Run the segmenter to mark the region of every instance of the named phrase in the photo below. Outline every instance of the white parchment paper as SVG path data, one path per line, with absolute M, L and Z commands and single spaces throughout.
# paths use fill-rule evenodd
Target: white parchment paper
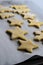
M 11 27 L 8 25 L 8 23 L 7 23 L 7 19 L 6 20 L 0 20 L 0 65 L 12 65 L 12 64 L 16 64 L 24 61 L 33 56 L 33 55 L 40 55 L 40 56 L 43 56 L 43 45 L 42 42 L 35 42 L 37 44 L 39 45 L 39 48 L 35 50 L 33 50 L 33 52 L 32 53 L 26 53 L 26 52 L 19 51 L 17 49 L 18 47 L 17 41 L 12 41 L 9 39 L 9 36 L 5 33 L 6 30 L 8 30 L 8 29 L 13 29 L 14 27 Z M 35 4 L 32 1 L 24 0 L 22 1 L 22 0 L 9 0 L 9 1 L 8 0 L 3 0 L 4 1 L 0 0 L 0 4 L 4 5 L 4 6 L 9 6 L 13 4 L 25 4 L 28 5 L 28 7 L 30 8 L 32 13 L 35 13 L 36 14 L 36 16 L 40 21 L 43 21 L 43 11 L 40 9 L 40 7 Z M 34 37 L 33 33 L 35 30 L 43 30 L 43 26 L 42 27 L 40 27 L 40 29 L 37 29 L 33 27 L 28 27 L 27 25 L 28 25 L 28 22 L 26 20 L 23 20 L 23 18 L 20 15 L 15 14 L 15 18 L 17 18 L 20 19 L 20 21 L 23 20 L 24 24 L 22 27 L 23 30 L 27 30 L 29 32 L 30 32 L 28 35 L 26 35 L 27 38 L 32 40 Z M 33 41 L 34 42 L 34 41 Z

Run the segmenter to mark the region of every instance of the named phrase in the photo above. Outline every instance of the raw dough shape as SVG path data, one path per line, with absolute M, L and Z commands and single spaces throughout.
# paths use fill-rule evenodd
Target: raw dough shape
M 6 19 L 14 16 L 14 14 L 12 13 L 0 13 L 0 19 Z
M 39 27 L 43 25 L 43 22 L 41 22 L 33 20 L 28 20 L 29 24 L 29 26 L 39 28 L 41 28 Z
M 0 13 L 9 12 L 15 12 L 15 10 L 11 8 L 3 6 L 3 7 L 0 8 Z
M 17 8 L 16 13 L 20 14 L 30 12 L 30 10 L 28 9 L 24 9 L 20 10 L 22 9 L 18 9 Z
M 10 34 L 11 34 L 11 39 L 13 40 L 18 39 L 18 38 L 23 40 L 27 40 L 27 38 L 23 35 L 26 35 L 28 32 L 24 30 L 20 29 L 22 28 L 17 27 L 14 29 L 5 31 Z
M 20 50 L 25 50 L 31 53 L 32 53 L 33 49 L 38 48 L 38 45 L 36 44 L 32 44 L 34 43 L 30 40 L 22 41 L 24 40 L 19 40 L 19 41 L 21 45 L 17 48 Z
M 34 32 L 35 37 L 34 40 L 39 41 L 43 41 L 43 29 L 42 31 L 38 31 Z
M 24 19 L 28 20 L 29 19 L 33 20 L 35 18 L 35 14 L 32 14 L 29 12 L 25 13 L 20 14 L 22 15 Z
M 7 20 L 10 26 L 16 26 L 21 27 L 23 23 L 23 22 L 19 20 L 14 18 L 11 18 Z
M 28 7 L 25 5 L 12 5 L 9 7 L 16 9 L 26 9 Z

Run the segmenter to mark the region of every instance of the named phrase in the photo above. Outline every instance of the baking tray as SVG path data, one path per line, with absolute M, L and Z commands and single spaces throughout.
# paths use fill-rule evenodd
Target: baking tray
M 33 56 L 29 59 L 28 59 L 25 61 L 21 63 L 15 64 L 18 65 L 43 65 L 43 57 L 39 56 L 40 55 L 37 55 Z
M 7 19 L 3 19 L 5 20 L 0 20 L 0 65 L 10 65 L 19 63 L 24 61 L 30 58 L 35 55 L 38 55 L 43 56 L 43 46 L 42 42 L 38 42 L 32 41 L 39 45 L 39 48 L 32 51 L 34 52 L 31 53 L 24 52 L 22 51 L 18 51 L 17 48 L 18 48 L 17 39 L 16 41 L 12 41 L 8 38 L 10 37 L 4 32 L 9 29 L 13 29 L 15 27 L 10 27 L 8 23 L 7 24 Z M 25 4 L 30 8 L 32 13 L 35 13 L 37 18 L 41 21 L 43 21 L 43 10 L 42 10 L 36 5 L 31 1 L 26 0 L 28 1 L 24 0 L 26 1 L 23 0 L 22 2 L 21 0 L 19 1 L 14 0 L 16 1 L 11 0 L 13 1 L 9 0 L 10 1 L 4 0 L 6 1 L 0 1 L 0 5 L 1 4 L 5 6 L 9 6 L 13 4 L 18 4 L 16 5 L 21 4 Z M 28 22 L 25 20 L 19 15 L 15 14 L 15 16 L 13 16 L 21 21 L 21 19 L 24 23 L 24 25 L 22 27 L 23 30 L 26 30 L 30 33 L 24 36 L 28 37 L 26 38 L 33 40 L 34 37 L 33 32 L 37 30 L 40 30 L 38 31 L 43 30 L 43 26 L 39 27 L 41 28 L 39 29 L 32 27 L 28 27 L 27 24 L 28 26 Z

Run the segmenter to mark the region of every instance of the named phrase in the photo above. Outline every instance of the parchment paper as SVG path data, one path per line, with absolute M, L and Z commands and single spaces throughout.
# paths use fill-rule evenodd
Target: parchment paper
M 35 42 L 37 44 L 39 45 L 39 48 L 34 50 L 34 49 L 32 53 L 22 52 L 22 51 L 19 51 L 17 49 L 18 48 L 17 40 L 16 41 L 12 41 L 9 39 L 9 36 L 5 33 L 6 30 L 8 30 L 8 29 L 13 29 L 14 27 L 10 27 L 9 24 L 7 23 L 7 19 L 4 19 L 4 20 L 0 20 L 0 65 L 12 65 L 12 64 L 16 64 L 22 62 L 33 56 L 33 55 L 40 55 L 40 56 L 43 56 L 43 45 L 42 42 Z M 40 21 L 43 21 L 43 11 L 36 5 L 33 2 L 27 0 L 20 0 L 18 1 L 18 0 L 17 1 L 16 0 L 14 1 L 14 0 L 11 1 L 11 0 L 8 1 L 8 0 L 6 0 L 5 1 L 3 0 L 3 1 L 0 1 L 0 4 L 4 5 L 4 6 L 9 6 L 13 4 L 25 4 L 28 5 L 28 6 L 31 10 L 32 13 L 35 13 L 37 18 L 38 18 Z M 27 30 L 29 32 L 29 34 L 25 35 L 27 38 L 33 40 L 34 37 L 33 32 L 37 30 L 43 30 L 43 26 L 40 27 L 40 29 L 34 28 L 34 27 L 29 27 L 27 26 L 28 25 L 28 22 L 25 20 L 20 15 L 15 14 L 15 18 L 19 19 L 21 21 L 21 20 L 24 22 L 24 25 L 22 27 L 23 30 Z M 33 42 L 34 42 L 34 41 Z

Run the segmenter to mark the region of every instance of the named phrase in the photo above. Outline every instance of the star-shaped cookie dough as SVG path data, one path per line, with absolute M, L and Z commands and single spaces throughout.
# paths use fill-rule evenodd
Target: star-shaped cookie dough
M 30 18 L 28 22 L 30 22 L 29 25 L 29 26 L 38 28 L 43 25 L 43 22 L 36 21 L 34 20 L 30 20 Z
M 23 35 L 26 35 L 28 32 L 21 29 L 22 28 L 17 27 L 14 29 L 5 31 L 10 34 L 11 34 L 11 38 L 12 40 L 17 39 L 18 39 L 18 38 L 23 40 L 27 40 L 27 38 Z
M 25 5 L 12 5 L 9 7 L 16 9 L 26 9 L 28 7 Z
M 34 40 L 41 41 L 43 41 L 43 29 L 41 32 L 39 31 L 34 32 L 35 37 Z
M 4 19 L 9 18 L 15 15 L 12 13 L 0 13 L 0 19 Z
M 29 19 L 33 20 L 35 17 L 35 15 L 30 13 L 31 12 L 26 12 L 28 13 L 24 13 L 20 14 L 24 17 L 24 19 L 28 20 Z
M 23 22 L 14 18 L 11 18 L 6 21 L 8 21 L 10 26 L 17 26 L 21 27 L 23 23 Z
M 11 5 L 13 6 L 9 6 L 17 11 L 14 11 L 19 14 L 24 13 L 26 13 L 30 11 L 30 9 L 25 5 Z
M 4 6 L 0 8 L 0 13 L 9 12 L 13 12 L 15 11 L 11 8 L 7 7 L 4 7 Z
M 18 9 L 17 8 L 16 13 L 20 14 L 30 12 L 30 10 L 28 9 Z
M 21 45 L 17 48 L 20 50 L 25 50 L 31 53 L 32 53 L 33 49 L 38 48 L 38 45 L 36 44 L 32 44 L 34 43 L 30 40 L 22 41 L 24 40 L 19 40 L 19 41 Z

